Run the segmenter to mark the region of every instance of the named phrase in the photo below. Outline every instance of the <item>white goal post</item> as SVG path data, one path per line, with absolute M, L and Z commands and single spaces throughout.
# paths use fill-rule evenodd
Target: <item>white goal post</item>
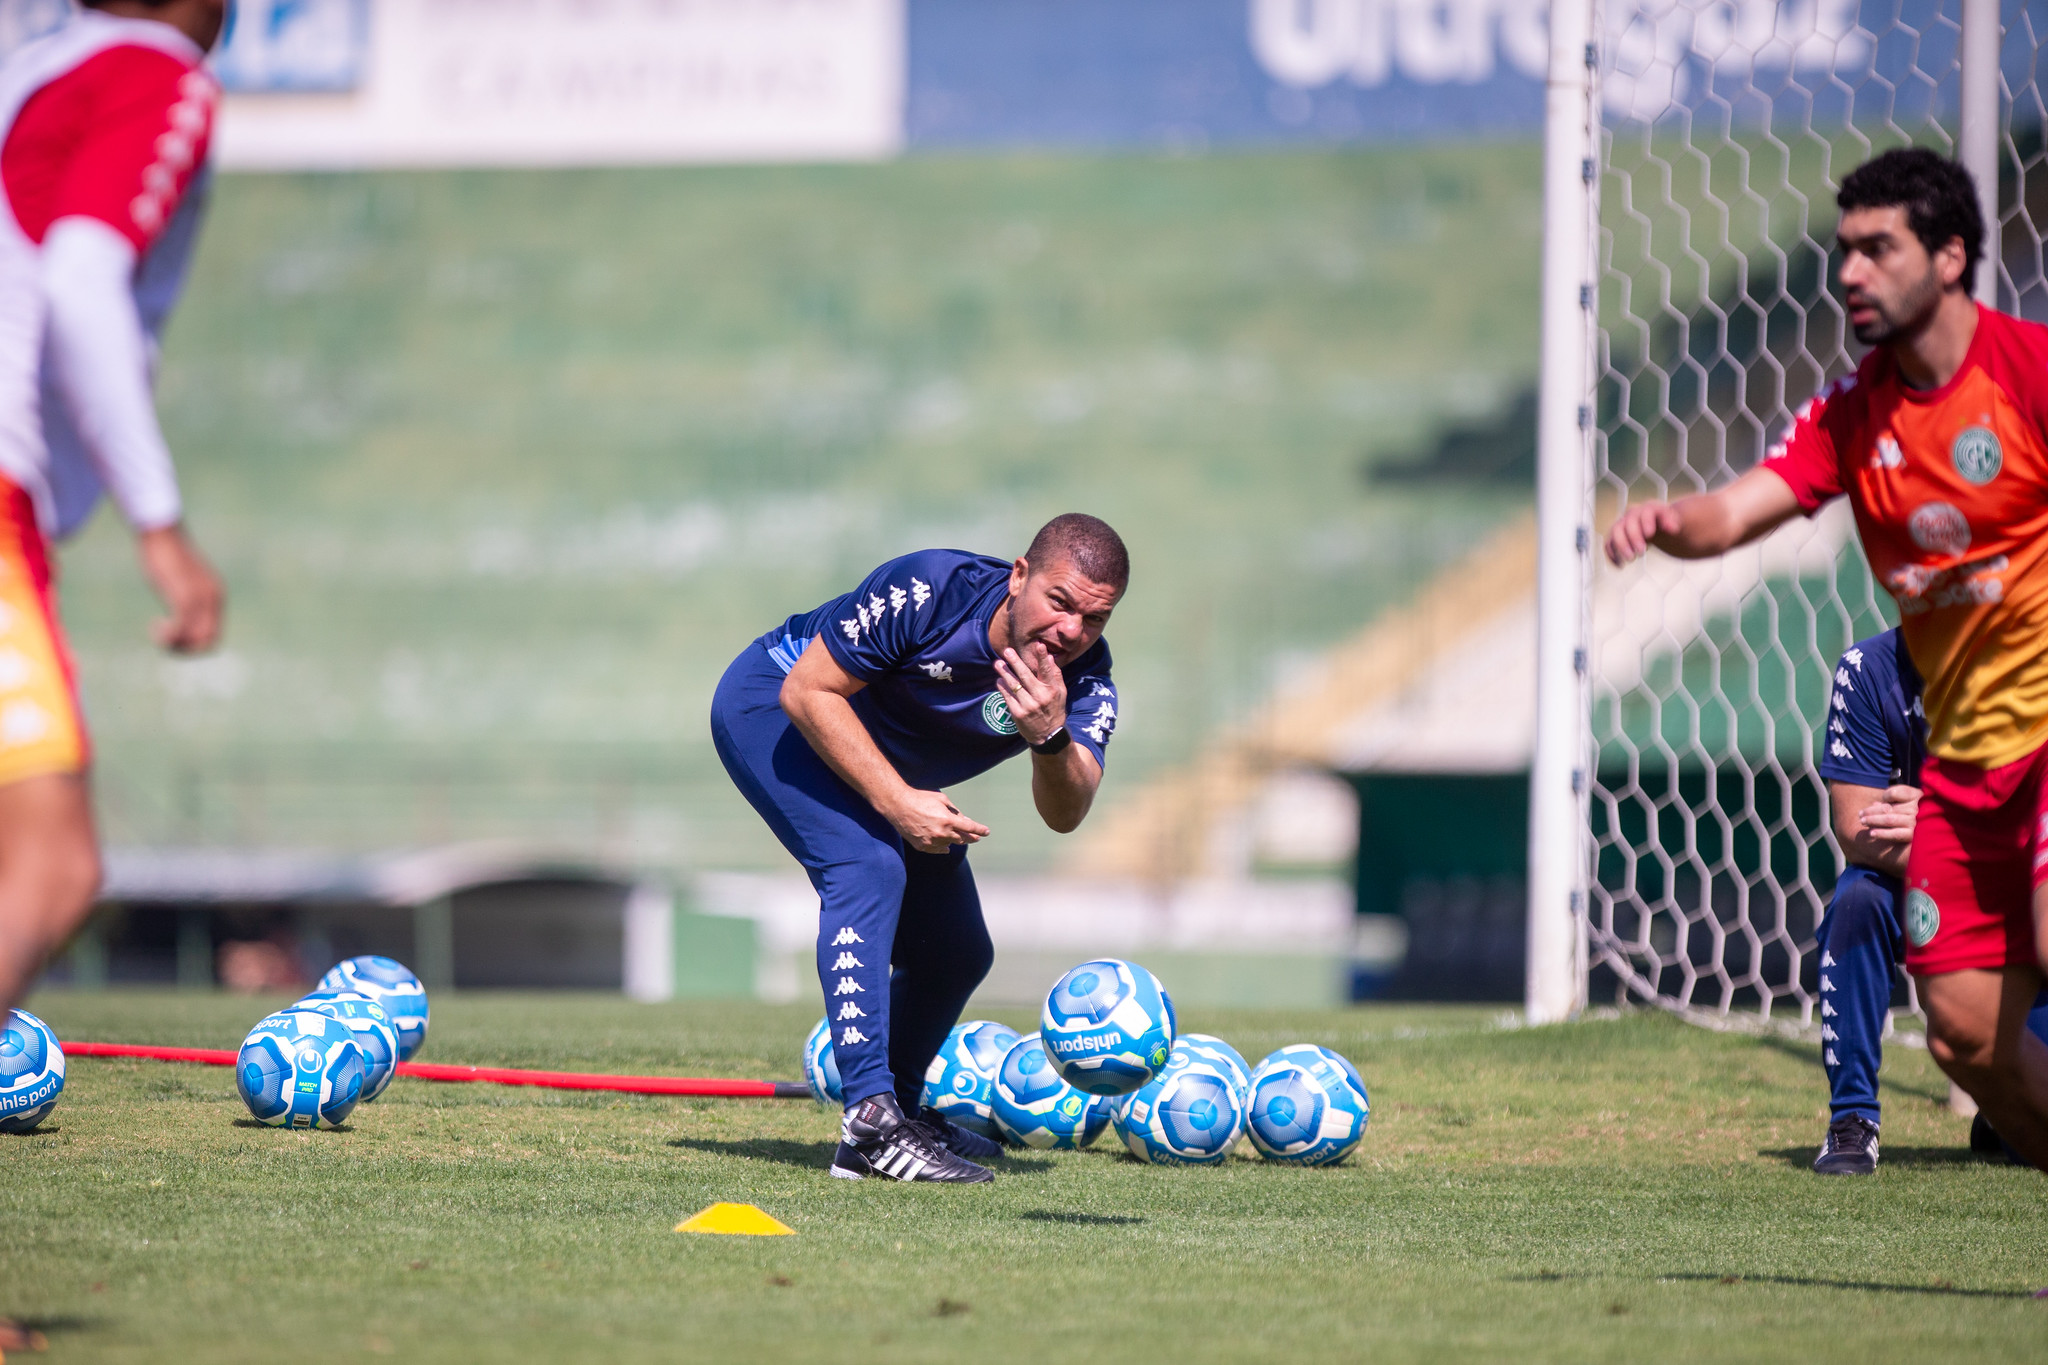
M 1526 1014 L 1531 1024 L 1571 1018 L 1593 995 L 1694 1011 L 1811 1017 L 1814 930 L 1839 866 L 1814 760 L 1835 655 L 1894 617 L 1873 582 L 1840 507 L 1720 560 L 1685 565 L 1657 556 L 1619 572 L 1599 561 L 1599 531 L 1632 498 L 1670 498 L 1717 486 L 1752 466 L 1799 405 L 1856 361 L 1830 281 L 1835 189 L 1845 172 L 1884 148 L 1917 143 L 1957 156 L 1975 175 L 1990 225 L 1977 296 L 2025 316 L 2048 317 L 2038 218 L 2048 220 L 2040 66 L 2048 6 L 2038 1 L 1944 0 L 1553 0 L 1545 134 L 1541 360 L 1538 423 L 1538 680 L 1529 831 Z

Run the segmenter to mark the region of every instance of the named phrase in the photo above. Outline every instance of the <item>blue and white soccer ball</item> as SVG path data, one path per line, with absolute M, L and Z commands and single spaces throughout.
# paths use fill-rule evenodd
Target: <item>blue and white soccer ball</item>
M 1010 1048 L 1020 1039 L 1016 1031 L 999 1023 L 983 1020 L 956 1024 L 927 1068 L 922 1103 L 944 1114 L 954 1124 L 991 1138 L 1001 1139 L 991 1109 L 996 1072 Z
M 1218 1036 L 1196 1033 L 1183 1033 L 1176 1036 L 1175 1045 L 1186 1042 L 1190 1049 L 1223 1065 L 1230 1070 L 1239 1088 L 1249 1093 L 1251 1066 L 1236 1049 Z
M 831 1021 L 823 1017 L 810 1033 L 804 1046 L 803 1069 L 806 1082 L 814 1099 L 819 1103 L 839 1106 L 844 1104 L 841 1079 L 833 1049 Z
M 351 958 L 331 968 L 320 980 L 316 989 L 353 991 L 375 1000 L 388 1014 L 399 1038 L 399 1061 L 411 1060 L 419 1051 L 427 1035 L 430 1014 L 425 987 L 407 967 L 387 957 L 368 955 Z
M 9 1013 L 0 1027 L 0 1133 L 25 1133 L 35 1128 L 56 1104 L 65 1084 L 65 1056 L 55 1035 L 42 1020 L 22 1009 Z
M 1165 1068 L 1146 1086 L 1116 1102 L 1114 1121 L 1119 1138 L 1132 1154 L 1153 1164 L 1212 1165 L 1226 1160 L 1246 1131 L 1248 1091 L 1226 1061 L 1184 1038 L 1176 1040 Z
M 1295 1044 L 1277 1050 L 1262 1061 L 1252 1075 L 1249 1130 L 1254 1147 L 1268 1160 L 1316 1167 L 1341 1161 L 1361 1144 L 1369 1119 L 1369 1102 L 1365 1086 L 1352 1064 L 1338 1053 L 1316 1045 Z
M 338 1127 L 362 1099 L 369 1064 L 353 1030 L 343 1020 L 310 1008 L 289 1007 L 260 1021 L 243 1042 L 236 1061 L 237 1089 L 254 1117 L 265 1125 L 293 1128 Z
M 1047 1051 L 1068 1083 L 1090 1094 L 1108 1096 L 1128 1094 L 1145 1085 L 1166 1063 L 1177 1028 L 1171 999 L 1154 975 L 1142 966 L 1118 959 L 1102 959 L 1081 964 L 1064 974 L 1049 992 L 1041 1014 L 1041 1031 Z
M 1067 1084 L 1049 1059 L 1037 1032 L 1021 1037 L 1005 1055 L 997 1070 L 991 1096 L 991 1115 L 1000 1135 L 1011 1143 L 1043 1150 L 1070 1150 L 1086 1147 L 1098 1137 L 1111 1119 L 1108 1097 L 1094 1097 Z
M 292 1008 L 310 1008 L 342 1020 L 355 1034 L 358 1045 L 363 1049 L 368 1069 L 360 1102 L 368 1103 L 379 1097 L 393 1080 L 399 1059 L 399 1043 L 397 1031 L 388 1013 L 374 1000 L 357 992 L 320 990 L 303 997 Z

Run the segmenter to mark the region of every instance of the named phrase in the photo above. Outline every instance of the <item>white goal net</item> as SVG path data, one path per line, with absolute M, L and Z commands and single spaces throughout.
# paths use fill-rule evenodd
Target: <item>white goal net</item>
M 1831 278 L 1835 190 L 1842 176 L 1879 150 L 1909 143 L 1957 152 L 1963 0 L 1641 0 L 1608 6 L 1599 53 L 1598 257 L 1593 466 L 1595 516 L 1601 526 L 1630 499 L 1667 499 L 1719 486 L 1753 465 L 1806 398 L 1856 363 Z M 1845 646 L 1896 619 L 1870 577 L 1844 506 L 1722 559 L 1687 565 L 1657 555 L 1619 572 L 1599 562 L 1592 577 L 1590 855 L 1586 926 L 1591 998 L 1651 1000 L 1696 1010 L 1812 1016 L 1814 932 L 1840 866 L 1815 768 L 1832 665 Z M 2048 3 L 2004 4 L 1999 117 L 2000 306 L 2048 316 L 2039 230 L 2048 201 L 2039 64 Z

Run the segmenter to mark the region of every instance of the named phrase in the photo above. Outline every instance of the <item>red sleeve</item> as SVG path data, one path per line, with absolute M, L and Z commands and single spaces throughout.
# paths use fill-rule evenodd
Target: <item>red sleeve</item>
M 169 220 L 207 152 L 220 90 L 210 75 L 154 48 L 127 46 L 103 51 L 39 91 L 24 110 L 9 138 L 9 148 L 44 149 L 62 162 L 45 170 L 53 185 L 45 210 L 21 225 L 38 242 L 52 222 L 67 216 L 91 216 L 125 235 L 140 253 L 148 247 Z
M 1790 486 L 1803 512 L 1810 515 L 1829 500 L 1845 492 L 1841 476 L 1835 431 L 1853 397 L 1858 378 L 1851 374 L 1833 382 L 1797 410 L 1790 431 L 1767 452 L 1761 466 L 1779 475 Z

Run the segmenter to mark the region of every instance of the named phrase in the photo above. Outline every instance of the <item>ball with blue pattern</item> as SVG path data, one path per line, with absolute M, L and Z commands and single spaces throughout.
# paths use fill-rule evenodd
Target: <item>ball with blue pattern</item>
M 57 1103 L 65 1084 L 66 1058 L 54 1033 L 41 1019 L 23 1009 L 9 1012 L 0 1028 L 0 1133 L 26 1133 L 37 1127 Z
M 293 1008 L 310 1008 L 342 1020 L 356 1035 L 356 1041 L 363 1050 L 368 1069 L 361 1099 L 363 1103 L 374 1101 L 386 1090 L 395 1076 L 400 1046 L 396 1028 L 388 1013 L 374 1000 L 357 992 L 322 990 L 313 992 L 297 1001 Z
M 427 993 L 419 978 L 401 963 L 387 957 L 368 955 L 352 958 L 333 966 L 320 980 L 316 989 L 353 991 L 373 999 L 387 1012 L 399 1037 L 399 1060 L 409 1061 L 420 1051 L 428 1032 L 429 1012 Z
M 955 1025 L 927 1068 L 922 1103 L 938 1111 L 956 1125 L 1000 1141 L 991 1108 L 996 1073 L 1009 1049 L 1020 1039 L 1016 1031 L 998 1022 L 979 1020 Z
M 1240 1053 L 1226 1041 L 1216 1036 L 1198 1033 L 1183 1033 L 1176 1036 L 1176 1048 L 1183 1042 L 1192 1050 L 1225 1067 L 1234 1077 L 1237 1085 L 1248 1093 L 1252 1068 Z
M 361 1100 L 369 1064 L 353 1030 L 343 1020 L 310 1008 L 289 1007 L 260 1021 L 244 1041 L 236 1060 L 236 1087 L 253 1117 L 264 1125 L 300 1129 L 340 1127 Z
M 1214 1165 L 1226 1160 L 1244 1135 L 1249 1095 L 1227 1061 L 1184 1038 L 1175 1041 L 1165 1068 L 1149 1083 L 1115 1103 L 1114 1122 L 1118 1137 L 1134 1156 L 1156 1165 Z
M 1092 1095 L 1115 1096 L 1131 1093 L 1150 1081 L 1167 1061 L 1177 1027 L 1171 999 L 1156 977 L 1141 965 L 1118 959 L 1101 959 L 1081 964 L 1065 973 L 1048 993 L 1041 1015 L 1041 1032 L 1047 1052 L 1069 1084 Z
M 1089 1146 L 1107 1126 L 1111 1117 L 1109 1097 L 1092 1096 L 1067 1084 L 1051 1061 L 1037 1032 L 1021 1037 L 1005 1055 L 997 1070 L 991 1096 L 991 1115 L 1000 1137 L 1013 1144 L 1044 1150 L 1073 1150 Z
M 806 1039 L 803 1054 L 803 1068 L 805 1080 L 814 1099 L 820 1104 L 843 1105 L 843 1093 L 841 1079 L 833 1049 L 831 1020 L 822 1017 Z
M 1270 1161 L 1319 1167 L 1342 1161 L 1362 1143 L 1370 1115 L 1368 1095 L 1358 1072 L 1346 1058 L 1328 1048 L 1307 1044 L 1283 1047 L 1265 1058 L 1252 1074 L 1249 1131 L 1254 1147 Z

